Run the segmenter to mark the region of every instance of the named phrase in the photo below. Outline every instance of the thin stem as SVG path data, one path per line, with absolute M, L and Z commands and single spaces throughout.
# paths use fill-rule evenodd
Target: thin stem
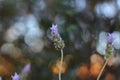
M 103 71 L 107 64 L 110 58 L 111 57 L 109 57 L 104 64 L 97 78 L 97 80 L 99 80 L 101 76 Z
M 61 80 L 61 73 L 63 60 L 63 49 L 61 49 L 61 59 L 60 64 L 59 75 L 59 80 Z

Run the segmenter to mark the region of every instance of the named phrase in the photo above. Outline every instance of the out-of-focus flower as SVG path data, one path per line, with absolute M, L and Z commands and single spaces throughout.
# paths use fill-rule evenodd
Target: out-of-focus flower
M 27 73 L 28 74 L 30 72 L 31 66 L 32 65 L 28 64 L 22 69 L 22 73 Z
M 63 49 L 65 46 L 64 42 L 61 37 L 58 31 L 57 25 L 54 25 L 54 23 L 50 29 L 51 29 L 51 35 L 53 39 L 52 39 L 54 43 L 55 48 L 59 50 L 59 49 Z
M 110 33 L 102 32 L 100 33 L 98 42 L 97 46 L 97 50 L 100 54 L 105 55 L 106 58 L 110 56 L 110 55 L 114 53 L 114 47 L 116 49 L 120 49 L 120 32 L 116 31 L 112 32 L 114 33 Z M 107 53 L 107 54 L 106 55 L 106 53 Z
M 25 80 L 28 76 L 31 70 L 31 64 L 27 64 L 22 70 L 20 74 L 20 76 L 21 80 Z
M 60 61 L 59 60 L 55 62 L 57 63 L 52 67 L 52 70 L 53 74 L 57 75 L 59 72 L 60 65 Z M 65 62 L 63 62 L 62 66 L 61 73 L 65 73 L 67 68 L 67 66 Z
M 115 49 L 120 49 L 120 32 L 116 31 L 112 32 L 114 33 L 108 33 L 107 39 L 108 43 L 111 43 Z
M 15 72 L 15 73 L 12 77 L 11 75 L 12 79 L 13 80 L 20 80 L 20 76 Z
M 89 70 L 87 65 L 82 65 L 78 70 L 77 68 L 76 75 L 76 76 L 82 80 L 86 80 L 89 76 Z

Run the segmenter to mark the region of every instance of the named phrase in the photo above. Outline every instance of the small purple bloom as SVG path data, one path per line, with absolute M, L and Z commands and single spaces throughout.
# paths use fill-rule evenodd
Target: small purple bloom
M 22 73 L 27 73 L 28 74 L 30 72 L 31 66 L 32 65 L 28 64 L 22 69 Z
M 108 43 L 112 43 L 113 41 L 113 34 L 111 33 L 112 34 L 108 33 L 107 39 L 108 41 Z
M 53 23 L 51 29 L 50 27 L 51 31 L 51 34 L 57 36 L 59 35 L 58 30 L 57 24 L 54 25 Z
M 58 32 L 57 25 L 57 24 L 54 25 L 53 23 L 51 28 L 50 28 L 53 32 L 56 31 Z
M 20 76 L 15 72 L 15 73 L 12 77 L 11 75 L 12 79 L 13 80 L 20 80 Z

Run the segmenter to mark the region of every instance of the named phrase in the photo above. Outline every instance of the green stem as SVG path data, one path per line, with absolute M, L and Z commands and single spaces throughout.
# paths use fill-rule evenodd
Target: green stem
M 106 66 L 110 58 L 111 57 L 109 57 L 104 64 L 97 78 L 97 80 L 99 80 L 101 76 L 103 71 L 104 71 L 104 69 Z
M 59 75 L 59 80 L 61 80 L 61 73 L 63 60 L 63 49 L 61 49 L 61 59 L 60 64 Z

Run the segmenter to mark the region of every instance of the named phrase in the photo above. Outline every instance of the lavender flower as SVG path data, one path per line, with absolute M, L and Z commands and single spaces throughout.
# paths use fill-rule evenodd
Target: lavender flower
M 12 79 L 13 80 L 20 80 L 20 76 L 15 72 L 15 73 L 12 77 L 11 75 Z
M 102 69 L 101 69 L 100 73 L 97 78 L 97 80 L 99 80 L 102 73 L 105 68 L 105 67 L 107 64 L 110 58 L 113 56 L 115 57 L 114 52 L 115 54 L 115 49 L 120 49 L 120 32 L 116 31 L 115 31 L 112 33 L 101 32 L 99 36 L 99 42 L 98 40 L 97 51 L 100 53 L 104 53 L 104 57 L 106 60 L 105 64 L 104 64 Z
M 26 79 L 28 76 L 30 72 L 31 68 L 31 64 L 27 64 L 22 70 L 20 74 L 21 77 L 19 78 L 22 80 L 26 80 Z
M 116 32 L 111 33 L 101 32 L 99 36 L 99 38 L 97 46 L 97 50 L 100 54 L 104 55 L 105 59 L 109 58 L 112 54 L 113 56 L 114 50 L 115 47 L 116 49 L 115 45 L 116 47 L 115 43 L 116 39 L 115 41 L 115 36 L 118 36 L 114 33 Z M 116 38 L 117 40 L 117 37 Z
M 108 33 L 107 39 L 108 43 L 112 43 L 114 39 L 113 37 L 114 37 L 112 33 Z
M 22 73 L 24 73 L 28 74 L 30 71 L 31 66 L 32 65 L 28 64 L 22 69 Z
M 52 41 L 53 40 L 55 48 L 58 50 L 61 49 L 63 49 L 65 45 L 64 42 L 61 37 L 58 31 L 57 24 L 55 26 L 53 23 L 51 29 L 50 27 L 51 31 L 51 36 L 53 37 Z
M 51 30 L 51 34 L 55 36 L 59 36 L 57 25 L 52 24 L 52 27 L 50 28 Z

